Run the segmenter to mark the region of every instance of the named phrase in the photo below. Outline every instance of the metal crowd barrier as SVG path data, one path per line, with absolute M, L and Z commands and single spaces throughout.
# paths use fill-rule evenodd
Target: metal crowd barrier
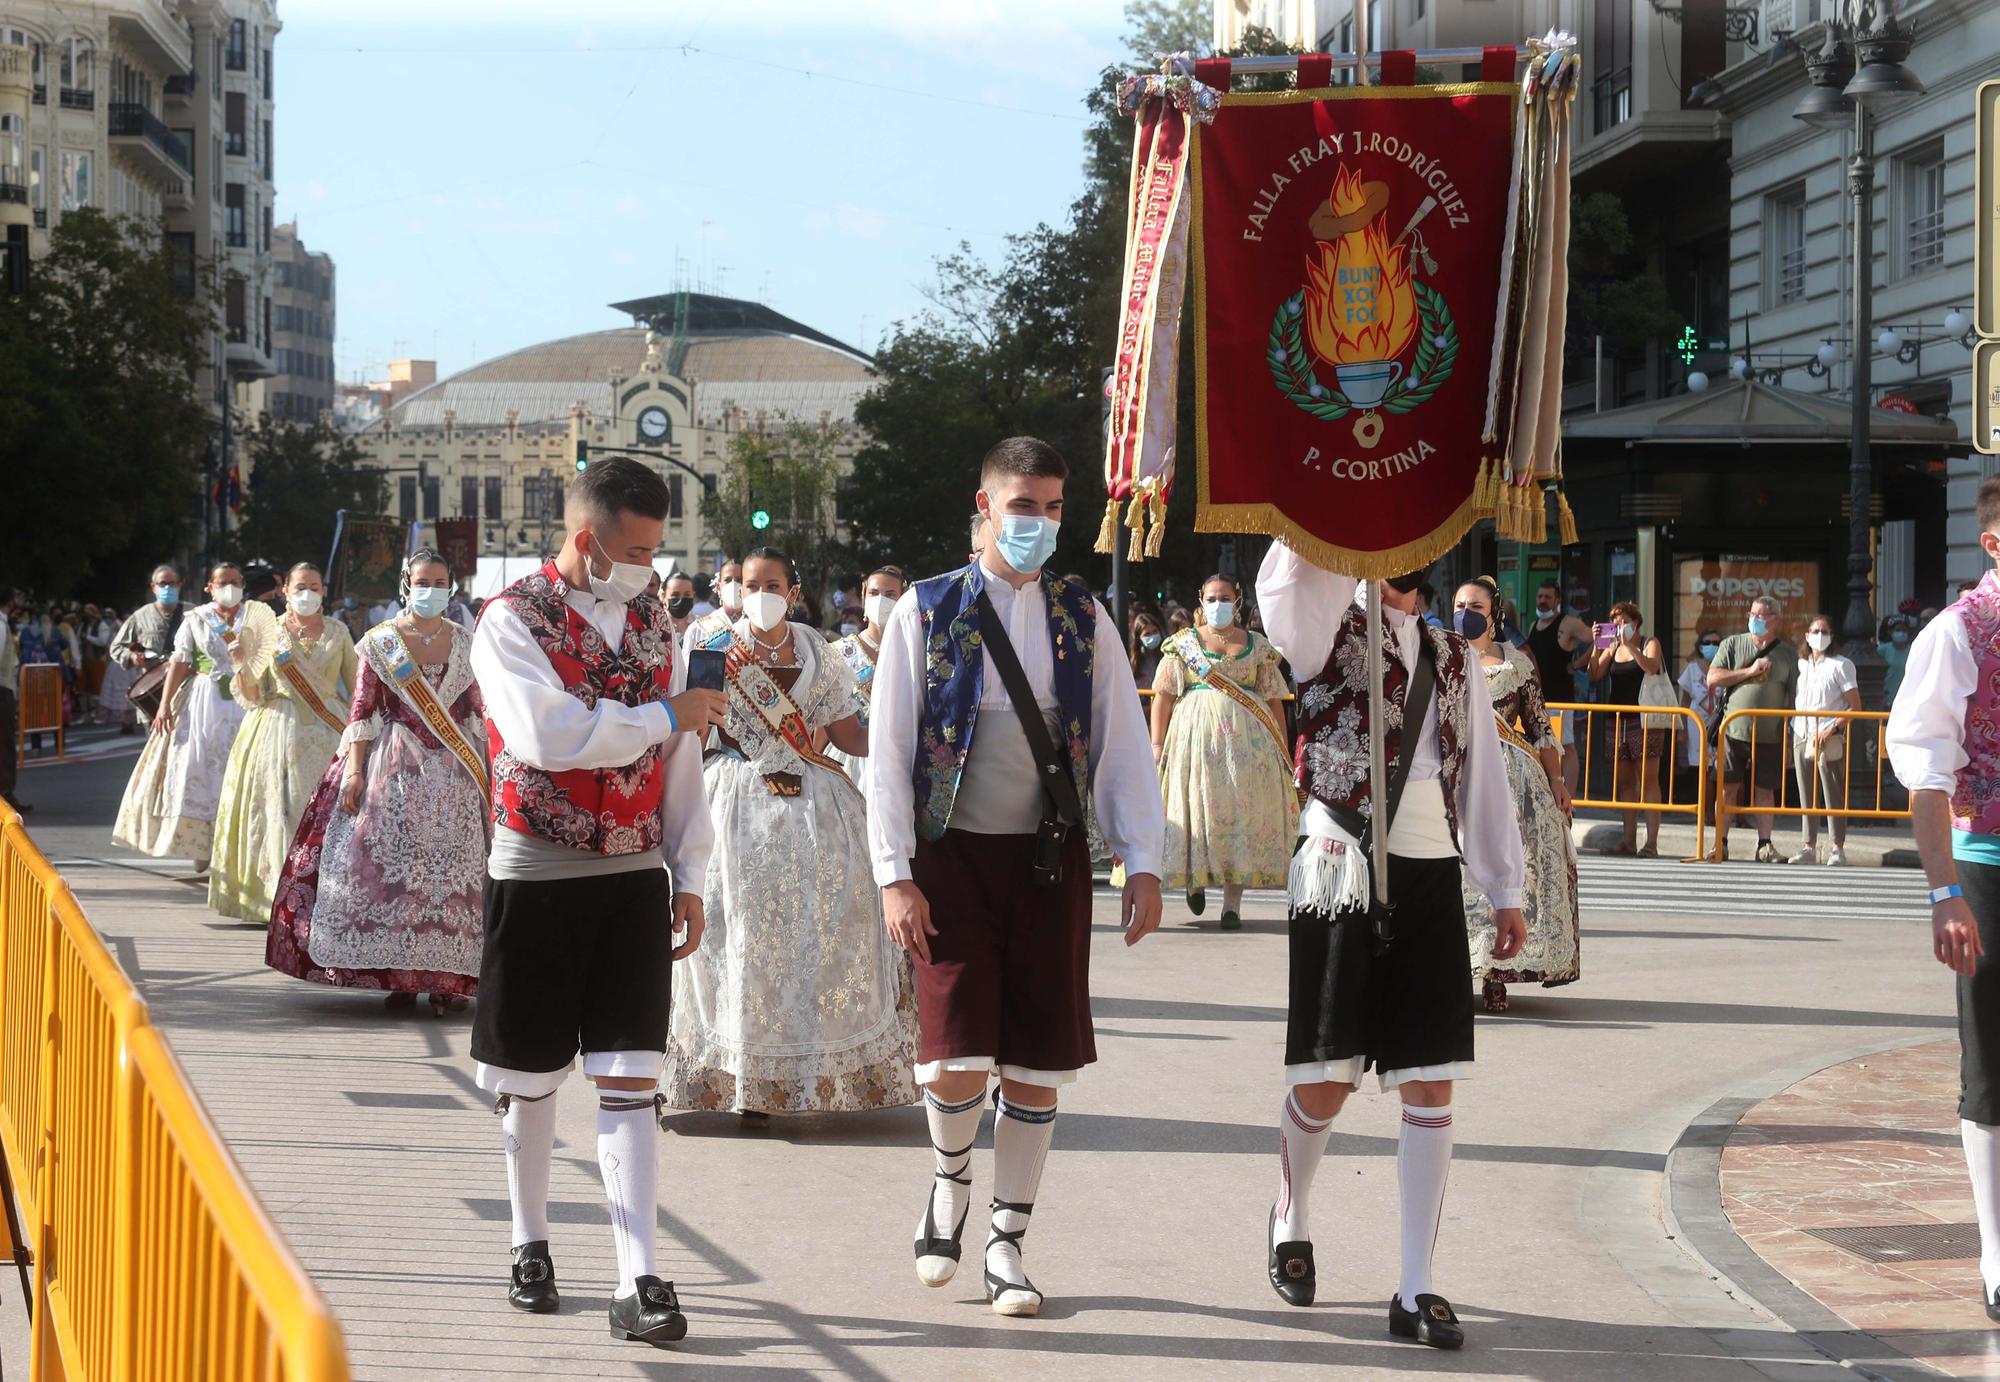
M 1692 815 L 1697 828 L 1695 858 L 1705 855 L 1709 801 L 1709 747 L 1703 718 L 1687 707 L 1636 707 L 1621 705 L 1547 702 L 1558 740 L 1566 746 L 1576 745 L 1580 761 L 1573 801 L 1575 807 Z M 1688 745 L 1696 747 L 1694 799 L 1682 799 L 1677 766 L 1684 762 Z M 1592 772 L 1600 754 L 1610 756 L 1610 796 L 1591 795 L 1601 776 Z M 1657 769 L 1652 782 L 1645 782 L 1647 749 L 1658 749 L 1653 758 L 1666 761 L 1665 784 L 1661 786 Z M 1664 799 L 1645 800 L 1648 788 L 1660 789 Z M 1635 757 L 1620 758 L 1621 747 Z
M 17 762 L 25 762 L 28 736 L 51 733 L 55 736 L 55 755 L 58 760 L 65 759 L 65 728 L 62 711 L 62 667 L 58 664 L 35 663 L 19 666 L 16 742 L 7 748 L 16 754 Z
M 1887 758 L 1884 740 L 1888 711 L 1850 710 L 1803 711 L 1788 709 L 1738 709 L 1723 716 L 1717 744 L 1726 743 L 1730 726 L 1737 721 L 1779 720 L 1779 733 L 1772 742 L 1760 742 L 1752 733 L 1743 805 L 1726 803 L 1718 793 L 1717 821 L 1718 839 L 1725 839 L 1730 817 L 1749 815 L 1789 815 L 1869 820 L 1908 820 L 1911 812 L 1907 802 L 1899 808 L 1887 805 L 1884 793 Z M 1836 735 L 1845 741 L 1838 771 L 1838 802 L 1823 794 L 1818 753 L 1813 754 L 1809 784 L 1798 783 L 1793 754 L 1793 720 L 1835 720 L 1842 723 Z M 1753 798 L 1758 773 L 1773 755 L 1777 757 L 1777 786 L 1771 806 L 1755 806 Z M 1873 724 L 1872 748 L 1860 784 L 1863 804 L 1855 805 L 1857 747 L 1862 733 L 1857 724 Z M 1723 750 L 1718 748 L 1716 755 L 1720 774 Z
M 349 1375 L 340 1326 L 262 1208 L 129 981 L 84 917 L 65 883 L 28 838 L 17 815 L 0 803 L 0 1161 L 8 1244 L 31 1309 L 29 1377 L 34 1382 L 160 1379 L 164 1382 L 347 1382 Z

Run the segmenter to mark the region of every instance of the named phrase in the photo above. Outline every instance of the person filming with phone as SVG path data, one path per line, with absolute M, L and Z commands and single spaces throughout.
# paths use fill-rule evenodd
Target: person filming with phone
M 1780 649 L 1779 609 L 1774 601 L 1760 596 L 1748 609 L 1747 631 L 1725 639 L 1709 666 L 1708 686 L 1729 692 L 1723 712 L 1751 709 L 1786 709 L 1792 706 L 1798 678 L 1798 658 L 1787 649 Z M 1743 803 L 1746 780 L 1753 806 L 1772 803 L 1784 765 L 1783 718 L 1757 716 L 1725 721 L 1722 738 L 1723 782 L 1717 797 L 1716 861 L 1727 860 L 1727 806 Z M 1757 862 L 1784 862 L 1771 841 L 1772 816 L 1765 814 L 1752 817 L 1758 832 Z
M 1658 639 L 1642 634 L 1643 615 L 1636 604 L 1623 600 L 1611 607 L 1612 622 L 1594 625 L 1589 668 L 1591 679 L 1605 684 L 1604 704 L 1620 706 L 1642 706 L 1642 686 L 1650 678 L 1664 675 L 1664 653 Z M 1646 715 L 1619 711 L 1610 715 L 1610 739 L 1614 763 L 1613 801 L 1658 802 L 1661 758 L 1669 735 L 1666 729 L 1648 727 Z M 1625 811 L 1622 841 L 1613 853 L 1656 858 L 1660 813 L 1646 812 L 1646 840 L 1643 849 L 1637 846 L 1638 811 Z

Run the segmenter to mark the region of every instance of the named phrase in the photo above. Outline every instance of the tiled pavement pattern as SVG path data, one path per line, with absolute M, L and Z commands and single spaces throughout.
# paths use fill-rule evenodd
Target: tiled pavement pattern
M 1988 1322 L 1981 1304 L 1976 1228 L 1955 1110 L 1958 1091 L 1957 1042 L 1942 1040 L 1833 1065 L 1754 1107 L 1741 1120 L 1721 1156 L 1723 1205 L 1735 1230 L 1770 1264 L 1845 1320 L 1946 1372 L 1965 1377 L 2000 1378 L 2000 1333 Z M 1953 1234 L 1923 1233 L 1915 1254 L 1953 1250 L 1957 1239 L 1963 1254 L 1941 1259 L 1921 1255 L 1874 1262 L 1814 1235 L 1809 1230 L 1961 1225 Z

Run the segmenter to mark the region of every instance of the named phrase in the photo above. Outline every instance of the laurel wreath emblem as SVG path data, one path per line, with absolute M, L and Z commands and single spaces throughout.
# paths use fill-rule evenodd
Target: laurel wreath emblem
M 1378 408 L 1385 413 L 1407 413 L 1429 400 L 1451 375 L 1459 347 L 1459 334 L 1442 294 L 1429 284 L 1418 280 L 1413 286 L 1419 312 L 1416 350 L 1410 371 L 1389 388 Z M 1313 362 L 1302 338 L 1304 288 L 1279 305 L 1271 330 L 1267 358 L 1274 381 L 1282 393 L 1298 407 L 1321 420 L 1335 421 L 1353 411 L 1353 405 L 1336 389 L 1318 381 Z

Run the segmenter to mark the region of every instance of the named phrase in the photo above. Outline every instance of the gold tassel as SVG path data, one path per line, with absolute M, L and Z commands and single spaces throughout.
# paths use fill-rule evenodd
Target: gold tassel
M 1160 557 L 1166 529 L 1168 497 L 1163 488 L 1156 488 L 1152 494 L 1152 512 L 1146 547 L 1146 557 L 1151 558 Z
M 1511 539 L 1511 524 L 1510 493 L 1508 487 L 1501 485 L 1494 488 L 1491 507 L 1493 515 L 1496 537 Z
M 1524 490 L 1524 496 L 1529 500 L 1533 532 L 1532 542 L 1537 545 L 1545 544 L 1547 536 L 1547 510 L 1546 497 L 1539 486 L 1532 484 Z
M 1484 513 L 1490 506 L 1488 497 L 1490 480 L 1489 461 L 1482 457 L 1472 493 L 1472 502 L 1475 513 Z
M 1559 489 L 1558 494 L 1559 516 L 1559 528 L 1562 544 L 1566 546 L 1578 545 L 1579 538 L 1574 516 L 1565 493 Z
M 1115 498 L 1108 498 L 1094 551 L 1101 554 L 1112 554 L 1116 539 L 1121 501 Z
M 1137 562 L 1144 559 L 1144 528 L 1149 482 L 1142 482 L 1131 495 L 1124 521 L 1130 533 L 1127 555 L 1128 562 Z

